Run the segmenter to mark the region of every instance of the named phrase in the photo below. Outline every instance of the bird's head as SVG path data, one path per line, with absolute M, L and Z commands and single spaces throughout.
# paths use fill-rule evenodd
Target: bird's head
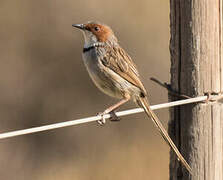
M 79 24 L 73 24 L 72 26 L 76 28 L 81 29 L 83 32 L 85 40 L 85 46 L 89 46 L 95 43 L 104 43 L 115 44 L 117 43 L 117 39 L 114 34 L 110 27 L 106 25 L 100 23 L 92 22 L 87 22 L 89 23 Z

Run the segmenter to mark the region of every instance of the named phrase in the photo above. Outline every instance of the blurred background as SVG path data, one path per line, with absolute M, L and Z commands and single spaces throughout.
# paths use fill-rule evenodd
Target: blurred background
M 81 23 L 91 20 L 97 20 L 110 25 L 119 39 L 121 45 L 130 55 L 137 65 L 145 85 L 148 91 L 151 104 L 157 104 L 167 101 L 167 91 L 150 81 L 149 77 L 155 77 L 165 82 L 169 81 L 169 68 L 170 64 L 169 55 L 169 2 L 161 0 L 123 1 L 115 0 L 111 1 L 97 0 L 55 0 L 51 1 L 41 0 L 37 1 L 31 0 L 16 1 L 12 0 L 0 0 L 0 7 L 0 88 L 0 132 L 4 132 L 55 123 L 94 115 L 117 101 L 101 93 L 92 83 L 83 64 L 81 56 L 83 45 L 83 38 L 82 33 L 72 27 L 72 23 Z M 0 175 L 2 180 L 55 180 L 59 179 L 98 180 L 148 179 L 159 180 L 168 178 L 169 154 L 169 149 L 150 120 L 143 113 L 124 117 L 120 122 L 109 122 L 103 127 L 98 126 L 97 123 L 91 123 L 28 135 L 0 140 Z M 167 109 L 155 111 L 166 128 L 169 117 Z M 132 103 L 128 103 L 120 109 L 127 109 L 136 106 Z

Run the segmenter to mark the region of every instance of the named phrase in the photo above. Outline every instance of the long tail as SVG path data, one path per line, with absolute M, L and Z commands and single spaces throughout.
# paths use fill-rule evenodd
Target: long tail
M 161 123 L 158 118 L 155 114 L 151 109 L 149 104 L 146 98 L 139 98 L 138 100 L 138 104 L 143 108 L 149 118 L 151 118 L 155 125 L 158 129 L 160 133 L 169 146 L 171 147 L 177 156 L 178 158 L 189 172 L 192 174 L 192 170 L 188 163 L 187 162 L 181 154 L 174 143 L 169 136 L 167 132 Z

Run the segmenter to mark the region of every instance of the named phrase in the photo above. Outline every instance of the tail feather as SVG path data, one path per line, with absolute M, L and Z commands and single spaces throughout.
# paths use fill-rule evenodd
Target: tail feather
M 169 136 L 167 132 L 161 123 L 158 118 L 155 114 L 151 109 L 149 104 L 146 98 L 139 98 L 137 102 L 144 110 L 149 118 L 151 118 L 155 125 L 166 142 L 173 150 L 177 156 L 178 158 L 178 160 L 180 160 L 187 170 L 192 174 L 192 170 L 188 163 L 187 162 L 181 154 L 172 140 Z

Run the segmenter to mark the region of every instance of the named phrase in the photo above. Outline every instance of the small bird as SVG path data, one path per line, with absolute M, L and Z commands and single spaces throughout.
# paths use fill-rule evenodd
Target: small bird
M 138 106 L 142 107 L 149 118 L 151 118 L 155 125 L 158 129 L 164 139 L 167 143 L 173 150 L 176 154 L 178 158 L 190 173 L 193 171 L 179 151 L 169 136 L 167 132 L 162 125 L 158 118 L 153 111 L 152 111 L 148 102 L 147 93 L 142 82 L 141 82 L 138 71 L 134 63 L 129 55 L 121 48 L 115 35 L 110 27 L 104 24 L 97 22 L 89 22 L 82 24 L 73 24 L 72 26 L 76 28 L 81 29 L 84 35 L 84 39 L 85 41 L 83 51 L 83 57 L 84 63 L 90 76 L 94 83 L 101 91 L 110 96 L 116 98 L 121 99 L 118 103 L 108 108 L 101 114 L 103 120 L 98 122 L 101 124 L 105 123 L 105 119 L 103 116 L 108 113 L 112 112 L 120 106 L 130 100 L 133 100 Z

